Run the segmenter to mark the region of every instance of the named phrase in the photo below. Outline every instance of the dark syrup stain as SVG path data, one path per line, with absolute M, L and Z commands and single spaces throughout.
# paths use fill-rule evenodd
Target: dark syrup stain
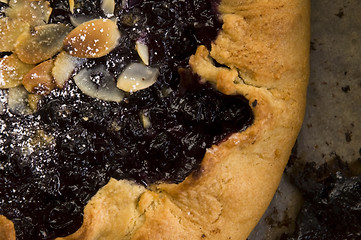
M 341 88 L 344 93 L 348 93 L 351 89 L 349 85 L 347 85 Z
M 334 15 L 338 17 L 340 18 L 340 19 L 344 17 L 344 12 L 343 8 L 340 8 L 337 14 Z
M 351 142 L 352 140 L 352 131 L 348 130 L 347 130 L 345 134 L 345 138 L 346 142 Z

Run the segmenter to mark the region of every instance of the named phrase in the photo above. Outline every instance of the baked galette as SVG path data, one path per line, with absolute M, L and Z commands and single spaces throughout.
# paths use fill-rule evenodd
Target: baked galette
M 11 240 L 16 239 L 107 239 L 245 239 L 261 217 L 275 192 L 302 123 L 305 107 L 309 57 L 309 2 L 305 0 L 220 0 L 39 0 L 2 0 L 0 5 L 0 239 Z

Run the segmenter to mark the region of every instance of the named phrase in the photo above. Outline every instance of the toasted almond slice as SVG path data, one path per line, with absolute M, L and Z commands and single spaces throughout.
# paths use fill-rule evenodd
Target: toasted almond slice
M 111 101 L 118 102 L 122 101 L 123 97 L 123 92 L 116 87 L 115 79 L 107 72 L 104 66 L 98 66 L 91 69 L 82 69 L 78 74 L 74 76 L 74 80 L 76 84 L 83 93 L 91 97 L 106 101 Z M 93 78 L 98 78 L 96 83 Z
M 69 9 L 72 14 L 74 13 L 74 7 L 75 3 L 74 5 L 74 0 L 69 0 Z
M 70 20 L 71 24 L 75 27 L 79 27 L 78 26 L 84 23 L 95 19 L 95 17 L 94 16 L 82 15 L 76 16 L 72 15 L 70 16 Z
M 16 42 L 15 47 L 15 51 L 21 61 L 30 64 L 36 64 L 48 59 L 52 57 L 62 49 L 63 45 L 63 40 L 68 33 L 71 29 L 70 27 L 63 24 L 49 24 L 35 27 L 33 32 L 27 31 L 20 35 Z
M 39 102 L 42 98 L 42 96 L 37 94 L 29 94 L 28 97 L 28 103 L 30 108 L 33 112 L 37 111 L 38 107 L 38 104 Z
M 98 58 L 106 55 L 114 49 L 117 45 L 120 37 L 120 33 L 117 27 L 116 23 L 108 19 L 94 19 L 96 20 L 89 21 L 82 24 L 77 27 L 65 38 L 64 43 L 65 47 L 64 49 L 68 51 L 70 55 L 83 58 Z
M 42 130 L 36 130 L 36 132 L 31 136 L 31 140 L 28 147 L 36 149 L 43 148 L 49 149 L 50 145 L 51 145 L 55 144 L 54 140 L 55 140 L 54 136 L 50 135 L 47 134 L 46 131 Z
M 52 71 L 52 74 L 54 78 L 55 83 L 59 88 L 63 88 L 65 84 L 71 77 L 74 70 L 86 61 L 86 60 L 87 59 L 74 57 L 63 51 L 56 57 Z
M 144 43 L 140 41 L 137 41 L 136 44 L 136 49 L 138 53 L 138 54 L 145 65 L 149 65 L 149 53 L 148 46 Z
M 23 63 L 16 55 L 17 54 L 13 54 L 9 56 L 6 56 L 0 59 L 0 89 L 9 88 L 15 87 L 21 85 L 22 80 L 26 73 L 30 71 L 34 66 L 35 65 L 31 65 Z
M 44 0 L 40 1 L 20 0 L 9 0 L 9 8 L 5 9 L 5 15 L 13 19 L 17 19 L 28 23 L 32 26 L 42 25 L 48 22 L 50 16 L 52 11 L 52 9 L 49 2 Z
M 29 31 L 30 27 L 30 25 L 26 22 L 15 19 L 11 19 L 7 17 L 3 17 L 5 18 L 0 18 L 0 52 L 10 52 L 14 50 L 14 46 L 17 39 L 23 32 Z
M 41 95 L 45 95 L 49 94 L 51 90 L 55 89 L 55 85 L 51 72 L 54 66 L 54 60 L 52 59 L 47 61 L 46 61 L 38 65 L 27 73 L 24 77 L 22 82 L 26 90 L 30 93 L 35 93 Z
M 21 86 L 9 89 L 8 94 L 8 109 L 13 113 L 25 115 L 31 114 L 32 112 L 28 104 L 28 93 L 24 87 L 22 86 Z
M 135 92 L 139 90 L 147 88 L 154 84 L 157 80 L 159 73 L 158 69 L 149 67 L 144 65 L 145 64 L 137 63 L 133 63 L 126 67 L 126 68 L 119 77 L 117 82 L 117 86 L 118 88 L 130 93 Z
M 101 3 L 101 7 L 104 13 L 107 17 L 110 17 L 114 15 L 115 3 L 115 1 L 113 0 L 102 0 Z
M 148 117 L 145 113 L 141 113 L 140 116 L 142 124 L 145 129 L 149 128 L 151 125 L 151 124 L 149 116 Z

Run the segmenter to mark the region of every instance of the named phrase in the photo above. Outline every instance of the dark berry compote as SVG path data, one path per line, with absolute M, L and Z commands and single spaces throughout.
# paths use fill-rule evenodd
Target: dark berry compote
M 98 59 L 88 59 L 75 71 L 100 65 L 116 80 L 128 64 L 141 61 L 134 47 L 137 41 L 141 41 L 149 48 L 149 65 L 160 70 L 156 83 L 149 87 L 131 94 L 127 93 L 121 102 L 108 102 L 84 95 L 71 78 L 63 89 L 54 90 L 40 101 L 37 112 L 26 115 L 18 114 L 6 108 L 6 90 L 0 90 L 0 173 L 0 213 L 14 222 L 18 239 L 52 239 L 73 233 L 81 226 L 83 208 L 93 195 L 112 178 L 133 180 L 145 186 L 158 182 L 179 183 L 199 166 L 207 148 L 224 140 L 231 134 L 243 130 L 253 122 L 253 115 L 247 100 L 241 96 L 226 96 L 218 92 L 208 85 L 199 83 L 198 78 L 191 73 L 188 64 L 189 56 L 194 53 L 198 45 L 210 46 L 211 40 L 215 38 L 221 25 L 216 11 L 218 3 L 214 1 L 186 0 L 146 1 L 139 0 L 117 1 L 115 3 L 114 16 L 121 34 L 118 46 L 106 56 Z M 49 3 L 53 9 L 49 22 L 71 24 L 73 20 L 83 17 L 104 18 L 108 17 L 101 9 L 101 2 L 91 0 L 75 1 L 75 9 L 71 15 L 67 0 L 53 0 Z M 101 81 L 103 72 L 99 72 L 97 77 Z

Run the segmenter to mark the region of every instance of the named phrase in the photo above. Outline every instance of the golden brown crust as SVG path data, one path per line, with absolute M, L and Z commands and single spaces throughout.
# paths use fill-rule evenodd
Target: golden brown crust
M 145 190 L 144 187 L 135 184 L 127 181 L 118 181 L 111 179 L 108 184 L 98 191 L 97 195 L 87 205 L 84 210 L 84 221 L 82 227 L 77 232 L 66 238 L 58 238 L 59 240 L 64 239 L 70 240 L 83 239 L 97 239 L 101 238 L 110 240 L 115 239 L 119 239 L 118 236 L 125 236 L 130 235 L 134 230 L 134 228 L 142 222 L 142 217 L 137 208 L 139 197 Z
M 146 189 L 123 180 L 117 181 L 113 179 L 95 195 L 85 208 L 83 226 L 75 234 L 60 240 L 87 239 L 132 239 L 137 240 L 158 239 L 245 239 L 261 217 L 270 202 L 277 187 L 300 128 L 304 114 L 308 74 L 309 14 L 309 0 L 280 1 L 258 0 L 221 0 L 220 9 L 224 23 L 223 30 L 214 42 L 210 51 L 201 45 L 190 61 L 192 69 L 206 81 L 214 83 L 219 90 L 227 94 L 242 94 L 248 99 L 255 115 L 254 124 L 242 133 L 233 134 L 228 140 L 207 150 L 199 170 L 188 177 L 181 184 L 162 184 Z M 212 63 L 213 59 L 230 68 L 217 68 Z
M 14 224 L 4 216 L 1 216 L 0 214 L 0 239 L 5 240 L 15 240 L 15 235 Z

